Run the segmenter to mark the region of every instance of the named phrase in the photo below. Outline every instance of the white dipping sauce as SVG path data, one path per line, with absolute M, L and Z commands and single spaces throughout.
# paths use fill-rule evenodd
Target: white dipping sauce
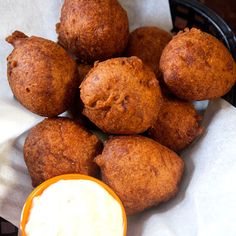
M 28 221 L 25 228 L 27 236 L 123 236 L 123 220 L 122 209 L 119 203 L 104 189 L 98 184 L 89 180 L 61 180 L 46 188 L 41 195 L 34 198 L 31 209 Z

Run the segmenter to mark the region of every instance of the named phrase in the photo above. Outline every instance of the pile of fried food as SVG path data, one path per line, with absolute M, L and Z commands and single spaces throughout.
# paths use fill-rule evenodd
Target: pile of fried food
M 184 161 L 175 153 L 185 148 L 202 133 L 203 128 L 199 125 L 200 118 L 191 102 L 195 100 L 205 100 L 217 98 L 227 93 L 236 81 L 236 68 L 234 60 L 223 44 L 212 36 L 195 28 L 185 30 L 174 36 L 156 27 L 140 27 L 129 34 L 129 24 L 127 14 L 117 0 L 65 0 L 61 12 L 60 22 L 56 26 L 58 37 L 58 43 L 35 36 L 28 37 L 24 33 L 16 31 L 5 40 L 15 48 L 8 57 L 8 80 L 15 98 L 25 107 L 32 112 L 47 118 L 30 130 L 24 146 L 24 157 L 34 187 L 54 176 L 70 173 L 79 173 L 99 177 L 115 191 L 122 201 L 128 214 L 134 214 L 168 200 L 176 194 L 184 171 Z M 104 143 L 94 134 L 87 129 L 96 127 L 111 136 Z M 67 110 L 71 111 L 73 118 L 56 117 Z

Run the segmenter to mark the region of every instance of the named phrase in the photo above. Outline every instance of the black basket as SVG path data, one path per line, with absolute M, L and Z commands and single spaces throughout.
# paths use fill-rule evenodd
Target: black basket
M 236 38 L 229 26 L 225 23 L 223 19 L 219 17 L 216 13 L 200 3 L 194 0 L 169 0 L 174 28 L 173 27 L 173 32 L 177 32 L 184 29 L 186 27 L 196 27 L 201 29 L 206 32 L 208 32 L 216 37 L 222 41 L 227 47 L 230 51 L 235 60 L 236 58 Z M 236 87 L 234 87 L 224 98 L 236 107 Z M 15 233 L 13 232 L 9 233 L 5 233 L 1 232 L 1 223 L 5 224 L 7 222 L 0 217 L 0 236 L 17 236 L 17 228 L 15 228 Z
M 0 218 L 0 235 L 3 236 L 16 236 L 18 235 L 18 231 L 17 227 L 16 227 L 12 225 L 2 218 Z
M 173 24 L 174 28 L 173 27 L 173 32 L 177 32 L 184 29 L 186 27 L 190 28 L 195 27 L 200 29 L 211 34 L 221 40 L 229 50 L 236 61 L 236 36 L 230 28 L 221 17 L 220 17 L 213 11 L 197 1 L 193 0 L 169 0 Z M 236 107 L 236 86 L 234 86 L 229 93 L 222 97 Z

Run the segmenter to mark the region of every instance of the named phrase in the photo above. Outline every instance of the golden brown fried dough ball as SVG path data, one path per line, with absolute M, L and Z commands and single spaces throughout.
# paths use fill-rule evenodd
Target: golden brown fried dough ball
M 146 65 L 150 66 L 155 73 L 158 78 L 159 78 L 159 63 L 162 52 L 164 48 L 172 38 L 172 36 L 167 32 L 163 30 L 156 27 L 140 27 L 142 28 L 138 28 L 131 33 L 129 37 L 128 45 L 126 51 L 126 55 L 129 56 L 136 56 L 140 58 Z
M 48 179 L 62 174 L 77 173 L 94 176 L 96 176 L 98 172 L 98 168 L 93 159 L 101 152 L 101 143 L 97 137 L 69 118 L 48 118 L 31 129 L 26 139 L 24 146 L 24 158 L 31 177 L 33 186 L 36 186 Z
M 184 162 L 179 156 L 172 151 L 158 143 L 148 138 L 141 136 L 121 136 L 110 139 L 106 144 L 102 154 L 95 158 L 96 163 L 100 166 L 102 174 L 103 181 L 111 187 L 118 195 L 125 206 L 127 214 L 135 214 L 160 203 L 168 200 L 176 194 L 178 190 L 178 186 L 182 176 L 184 168 Z
M 178 97 L 188 100 L 203 100 L 216 98 L 224 95 L 231 89 L 235 82 L 236 78 L 236 68 L 234 60 L 223 44 L 214 37 L 206 33 L 194 28 L 187 30 L 176 35 L 165 48 L 161 57 L 160 64 L 160 69 L 163 73 L 165 82 L 170 90 Z
M 92 62 L 98 60 L 103 60 L 117 56 L 123 52 L 127 44 L 129 32 L 128 19 L 126 11 L 122 7 L 117 0 L 65 0 L 61 13 L 61 17 L 60 22 L 57 26 L 58 40 L 61 45 L 76 55 L 80 61 Z
M 14 46 L 14 51 L 7 57 L 8 65 L 8 80 L 13 93 L 20 103 L 32 112 L 42 116 L 46 116 L 50 117 L 55 116 L 65 111 L 69 107 L 74 96 L 79 83 L 76 63 L 68 56 L 64 49 L 55 43 L 49 40 L 34 36 L 28 37 L 24 34 L 16 30 L 15 32 L 5 40 Z
M 152 138 L 163 145 L 175 151 L 179 151 L 187 146 L 197 137 L 201 134 L 203 129 L 200 127 L 198 122 L 200 118 L 197 113 L 194 107 L 191 103 L 187 102 L 174 98 L 167 98 L 167 96 L 164 100 L 157 119 L 154 125 L 149 129 L 149 133 Z
M 104 132 L 118 134 L 132 134 L 144 132 L 146 130 L 153 124 L 157 118 L 162 99 L 159 84 L 156 79 L 155 74 L 136 57 L 129 58 L 117 58 L 108 60 L 104 62 L 98 63 L 95 66 L 89 73 L 81 85 L 81 98 L 84 105 L 84 109 L 83 113 Z

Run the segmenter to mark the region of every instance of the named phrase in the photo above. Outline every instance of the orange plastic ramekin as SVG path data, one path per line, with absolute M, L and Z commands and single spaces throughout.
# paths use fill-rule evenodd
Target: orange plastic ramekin
M 101 181 L 95 178 L 86 175 L 78 174 L 67 174 L 65 175 L 61 175 L 47 180 L 34 189 L 28 197 L 24 205 L 21 215 L 21 220 L 20 225 L 21 235 L 23 236 L 27 236 L 27 235 L 25 231 L 25 227 L 27 223 L 31 208 L 32 202 L 34 197 L 41 195 L 43 191 L 51 185 L 61 180 L 76 180 L 74 179 L 81 180 L 89 180 L 94 182 L 98 184 L 110 194 L 119 204 L 121 206 L 122 212 L 123 221 L 124 233 L 123 235 L 126 236 L 127 228 L 127 219 L 124 207 L 121 201 L 114 191 L 111 188 Z

